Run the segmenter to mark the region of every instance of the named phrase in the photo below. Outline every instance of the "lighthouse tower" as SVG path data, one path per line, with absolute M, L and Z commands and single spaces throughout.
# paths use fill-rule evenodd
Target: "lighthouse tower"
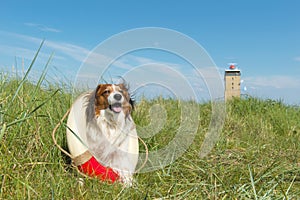
M 224 79 L 225 83 L 225 100 L 228 100 L 232 98 L 233 97 L 240 97 L 241 92 L 240 87 L 241 79 L 240 81 L 241 72 L 236 66 L 236 64 L 232 63 L 231 63 L 229 67 L 229 69 L 225 69 Z

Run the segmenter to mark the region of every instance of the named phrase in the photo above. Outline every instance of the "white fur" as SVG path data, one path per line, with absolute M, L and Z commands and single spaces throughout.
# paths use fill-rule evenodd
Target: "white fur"
M 94 113 L 94 100 L 95 92 L 86 93 L 78 97 L 72 105 L 67 123 L 67 126 L 76 133 L 80 140 L 69 130 L 67 128 L 67 141 L 70 152 L 73 156 L 77 156 L 83 153 L 87 150 L 104 166 L 109 166 L 120 175 L 121 181 L 126 185 L 132 185 L 132 179 L 138 160 L 138 138 L 134 122 L 130 115 L 126 116 L 122 110 L 120 113 L 114 113 L 108 108 L 100 111 L 100 116 L 96 117 Z M 121 94 L 119 91 L 113 91 L 108 98 L 109 104 L 113 104 L 116 100 L 112 96 L 117 93 Z M 121 102 L 126 100 L 123 96 Z M 112 89 L 116 90 L 114 84 Z

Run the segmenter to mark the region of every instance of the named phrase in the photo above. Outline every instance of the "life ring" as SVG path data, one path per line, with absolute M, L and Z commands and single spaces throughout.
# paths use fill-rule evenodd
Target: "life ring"
M 69 143 L 69 146 L 70 145 L 76 149 L 76 156 L 72 155 L 58 144 L 56 138 L 55 139 L 55 134 L 57 130 L 58 129 L 69 114 L 70 112 L 70 108 L 65 114 L 58 124 L 57 124 L 53 130 L 52 134 L 52 138 L 54 143 L 57 147 L 62 152 L 71 158 L 72 162 L 72 165 L 74 165 L 82 175 L 90 177 L 96 177 L 103 181 L 107 181 L 113 183 L 118 180 L 119 180 L 119 175 L 110 168 L 102 165 L 96 160 L 83 144 L 79 143 L 78 140 L 75 135 L 69 135 L 69 141 L 75 141 L 75 143 Z
M 96 160 L 94 156 L 91 155 L 89 151 L 85 151 L 84 153 L 72 159 L 72 160 L 74 164 L 78 169 L 82 173 L 91 177 L 96 177 L 103 181 L 113 182 L 111 183 L 113 183 L 119 179 L 119 174 L 114 171 L 109 167 L 106 167 L 101 164 Z
M 69 114 L 71 109 L 68 109 L 62 118 L 57 124 L 54 128 L 52 132 L 52 138 L 54 143 L 59 150 L 71 158 L 72 162 L 80 172 L 81 174 L 86 175 L 90 177 L 96 177 L 103 181 L 107 180 L 113 183 L 118 180 L 119 180 L 119 175 L 110 168 L 102 165 L 96 160 L 82 143 L 81 144 L 79 140 L 75 135 L 69 135 L 69 140 L 67 141 L 72 141 L 75 143 L 70 143 L 71 145 L 70 146 L 75 148 L 77 152 L 75 156 L 70 154 L 69 152 L 64 149 L 58 144 L 56 139 L 55 136 L 57 130 L 63 123 L 64 125 L 64 121 Z M 145 159 L 143 163 L 139 169 L 137 169 L 135 173 L 141 170 L 145 165 L 148 159 L 148 150 L 147 146 L 143 140 L 139 137 L 138 138 L 143 144 L 144 145 L 146 154 L 145 155 Z
M 107 181 L 114 182 L 119 179 L 119 175 L 111 168 L 102 164 L 98 161 L 95 158 L 89 151 L 86 145 L 87 138 L 85 134 L 79 134 L 85 132 L 86 122 L 82 113 L 85 113 L 85 108 L 81 105 L 85 105 L 84 99 L 82 95 L 74 102 L 69 112 L 67 122 L 67 128 L 66 132 L 68 148 L 71 155 L 72 161 L 75 166 L 79 169 L 79 171 L 91 177 L 97 177 L 104 181 L 109 180 Z

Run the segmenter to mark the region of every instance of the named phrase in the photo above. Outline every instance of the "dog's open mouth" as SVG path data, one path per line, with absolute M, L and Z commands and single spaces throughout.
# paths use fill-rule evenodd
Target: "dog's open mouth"
M 109 106 L 110 110 L 111 110 L 116 113 L 120 113 L 122 110 L 122 104 L 120 103 L 115 103 Z

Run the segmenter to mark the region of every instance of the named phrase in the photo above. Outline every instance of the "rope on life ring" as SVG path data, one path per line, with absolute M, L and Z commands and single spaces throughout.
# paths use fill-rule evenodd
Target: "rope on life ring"
M 73 163 L 74 157 L 68 152 L 60 146 L 57 142 L 56 137 L 55 139 L 55 134 L 57 130 L 63 123 L 63 122 L 66 118 L 70 112 L 71 109 L 69 108 L 61 119 L 56 125 L 52 132 L 52 138 L 54 143 L 58 149 L 69 157 L 70 157 L 72 161 L 72 164 L 74 167 Z M 138 139 L 141 141 L 145 148 L 145 159 L 143 163 L 135 172 L 136 173 L 140 171 L 146 164 L 146 163 L 148 160 L 148 148 L 146 144 L 142 138 L 138 136 Z M 90 177 L 80 171 L 79 170 L 76 166 L 78 172 L 82 175 L 86 177 Z

